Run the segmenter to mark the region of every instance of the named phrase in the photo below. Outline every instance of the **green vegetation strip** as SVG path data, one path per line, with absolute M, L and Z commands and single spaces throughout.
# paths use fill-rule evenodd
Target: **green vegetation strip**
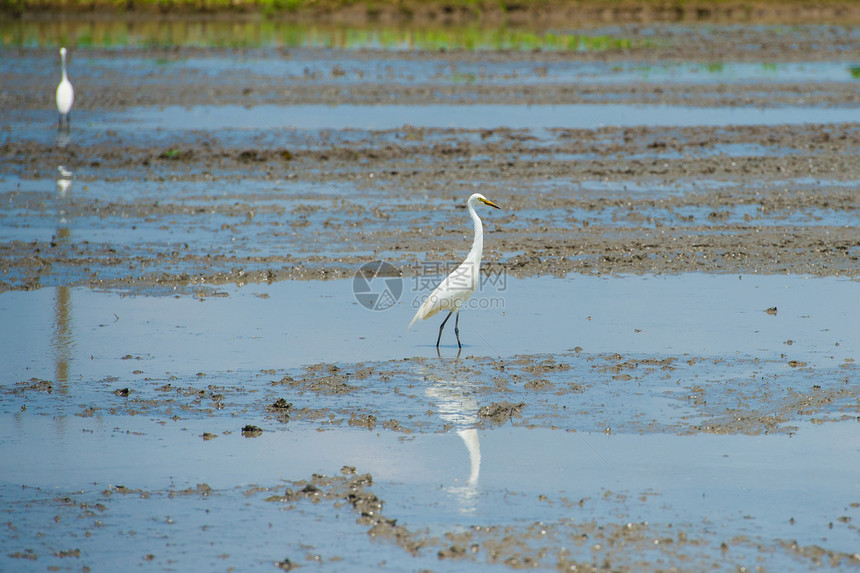
M 146 20 L 127 22 L 110 20 L 76 21 L 8 21 L 0 24 L 0 46 L 53 47 L 59 44 L 87 48 L 164 46 L 168 45 L 229 48 L 264 47 L 405 50 L 441 50 L 464 51 L 500 50 L 530 51 L 534 50 L 599 52 L 650 47 L 654 41 L 611 36 L 606 34 L 544 33 L 509 28 L 453 27 L 422 28 L 402 27 L 361 28 L 287 24 L 264 20 L 253 22 L 209 22 L 181 19 L 168 21 Z

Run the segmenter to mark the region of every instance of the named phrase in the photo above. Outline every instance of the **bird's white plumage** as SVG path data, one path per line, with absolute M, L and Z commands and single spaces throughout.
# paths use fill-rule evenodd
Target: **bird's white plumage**
M 72 85 L 68 78 L 66 64 L 66 48 L 62 47 L 60 52 L 62 67 L 62 78 L 56 90 L 56 100 L 57 108 L 60 114 L 67 115 L 71 110 L 74 100 L 74 90 Z
M 453 309 L 457 309 L 476 291 L 479 278 L 479 269 L 481 257 L 480 248 L 477 252 L 477 257 L 473 256 L 474 248 L 464 262 L 438 285 L 417 311 L 410 324 L 410 328 L 418 320 L 423 320 L 431 317 L 443 310 L 449 311 Z
M 418 320 L 423 320 L 431 317 L 441 311 L 459 310 L 461 306 L 476 290 L 479 283 L 483 244 L 483 228 L 482 223 L 475 210 L 475 204 L 482 203 L 496 208 L 500 208 L 479 193 L 474 193 L 467 201 L 468 212 L 473 222 L 475 235 L 471 249 L 464 262 L 438 285 L 417 311 L 410 324 L 409 329 Z

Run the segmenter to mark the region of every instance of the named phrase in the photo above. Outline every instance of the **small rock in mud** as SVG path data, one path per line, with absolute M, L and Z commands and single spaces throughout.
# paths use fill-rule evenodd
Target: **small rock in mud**
M 437 556 L 440 560 L 442 559 L 461 558 L 466 555 L 466 549 L 459 545 L 452 545 L 450 548 L 444 549 L 438 551 Z
M 127 388 L 122 388 L 120 389 L 116 389 L 113 393 L 117 396 L 124 397 L 128 397 L 129 395 L 129 389 Z
M 256 426 L 250 424 L 243 427 L 241 432 L 244 437 L 248 438 L 257 437 L 263 434 L 263 430 Z
M 289 571 L 298 566 L 294 564 L 289 558 L 282 559 L 284 560 L 274 562 L 275 567 L 285 571 Z
M 777 315 L 778 310 L 776 306 L 772 307 L 770 307 L 765 310 L 766 313 L 770 315 Z
M 20 559 L 25 559 L 29 560 L 34 561 L 38 559 L 38 555 L 31 550 L 33 549 L 27 549 L 23 552 L 17 552 L 9 554 L 9 558 Z
M 215 434 L 207 432 L 202 433 L 200 436 L 204 441 L 208 441 L 216 438 L 219 437 Z

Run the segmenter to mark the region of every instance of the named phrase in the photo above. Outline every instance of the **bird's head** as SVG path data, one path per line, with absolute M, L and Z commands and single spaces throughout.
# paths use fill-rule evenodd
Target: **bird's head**
M 479 193 L 474 193 L 476 194 L 471 195 L 468 201 L 468 203 L 474 204 L 479 203 L 498 209 L 502 209 L 500 207 Z
M 66 49 L 65 47 L 61 47 L 60 50 L 60 54 L 61 56 L 65 56 L 66 54 Z

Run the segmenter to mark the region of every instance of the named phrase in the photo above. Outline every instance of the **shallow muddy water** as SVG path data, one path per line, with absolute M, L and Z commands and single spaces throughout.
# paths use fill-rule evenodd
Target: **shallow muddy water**
M 308 281 L 229 287 L 197 297 L 162 290 L 133 295 L 63 287 L 0 294 L 2 323 L 28 326 L 2 332 L 10 384 L 4 399 L 0 452 L 5 460 L 26 458 L 28 463 L 3 465 L 5 510 L 14 533 L 4 545 L 5 561 L 11 564 L 22 542 L 42 563 L 59 563 L 55 548 L 78 549 L 95 563 L 151 563 L 159 567 L 260 566 L 261 555 L 317 562 L 322 569 L 369 568 L 383 558 L 392 569 L 421 565 L 456 571 L 464 558 L 482 567 L 517 558 L 554 568 L 558 560 L 627 562 L 626 552 L 686 563 L 766 563 L 790 570 L 809 566 L 808 547 L 825 546 L 832 566 L 851 564 L 860 496 L 857 475 L 856 402 L 857 304 L 835 308 L 828 301 L 857 299 L 855 281 L 781 276 L 688 276 L 505 280 L 481 291 L 474 300 L 498 301 L 501 307 L 463 310 L 461 336 L 467 344 L 460 355 L 447 337 L 439 358 L 432 344 L 436 324 L 405 331 L 415 293 L 407 281 L 401 305 L 373 312 L 355 302 L 351 281 Z M 384 517 L 397 519 L 423 547 L 415 552 L 369 543 L 335 493 L 320 485 L 318 502 L 278 498 L 286 488 L 300 489 L 313 474 L 338 475 L 343 465 L 373 474 L 372 492 L 385 502 Z M 116 555 L 109 548 L 130 534 L 145 551 Z M 485 418 L 483 406 L 519 402 L 505 418 Z M 436 556 L 464 542 L 469 551 L 450 562 Z M 264 430 L 258 438 L 240 432 L 249 423 Z M 513 534 L 522 540 L 515 548 L 500 540 Z M 279 395 L 289 404 L 283 411 L 271 407 Z M 605 538 L 616 527 L 621 540 Z M 43 531 L 36 541 L 26 531 Z M 781 549 L 787 539 L 798 549 Z
M 96 118 L 82 127 L 96 130 L 121 129 L 200 129 L 325 129 L 329 130 L 352 129 L 387 130 L 408 126 L 425 128 L 495 129 L 499 128 L 528 129 L 552 128 L 593 129 L 607 126 L 618 127 L 692 126 L 747 125 L 786 125 L 804 123 L 860 122 L 860 111 L 856 108 L 835 109 L 797 108 L 764 109 L 752 108 L 703 109 L 690 107 L 607 104 L 579 105 L 528 106 L 490 105 L 445 106 L 437 105 L 322 106 L 308 105 L 280 107 L 259 106 L 249 109 L 236 106 L 198 107 L 191 109 L 170 106 L 157 109 L 131 109 L 123 112 L 122 123 L 118 116 L 108 116 L 100 121 Z
M 147 296 L 95 291 L 86 288 L 46 287 L 34 292 L 8 292 L 0 295 L 0 311 L 5 324 L 27 323 L 26 329 L 2 331 L 2 344 L 8 351 L 5 369 L 11 378 L 50 377 L 54 366 L 46 357 L 69 355 L 69 376 L 96 378 L 142 369 L 157 376 L 253 368 L 294 368 L 313 363 L 381 361 L 408 356 L 435 356 L 434 343 L 439 324 L 422 322 L 405 330 L 435 276 L 398 279 L 403 293 L 395 306 L 378 312 L 364 308 L 353 294 L 353 281 L 285 281 L 270 285 L 226 286 L 213 291 L 166 287 L 150 289 Z M 690 274 L 654 277 L 593 277 L 525 279 L 493 276 L 462 312 L 461 331 L 464 355 L 507 357 L 523 354 L 551 354 L 579 347 L 589 353 L 625 353 L 707 357 L 731 356 L 777 360 L 783 357 L 822 366 L 841 363 L 860 352 L 855 326 L 860 319 L 860 284 L 847 279 L 786 276 L 722 276 Z M 453 334 L 447 332 L 442 345 L 446 356 L 457 353 Z M 373 289 L 385 289 L 376 278 Z M 136 360 L 122 360 L 131 353 Z
M 368 569 L 381 562 L 393 569 L 426 565 L 436 570 L 455 570 L 474 560 L 481 570 L 515 556 L 532 558 L 535 565 L 554 567 L 562 556 L 584 562 L 611 558 L 618 566 L 629 560 L 603 544 L 619 544 L 626 552 L 661 553 L 655 546 L 668 544 L 670 555 L 684 563 L 756 564 L 765 557 L 771 537 L 794 539 L 799 546 L 825 545 L 848 553 L 837 564 L 850 567 L 860 518 L 857 467 L 846 467 L 844 459 L 856 457 L 859 446 L 855 435 L 832 425 L 803 429 L 798 435 L 777 437 L 613 435 L 506 428 L 478 432 L 419 435 L 403 441 L 395 433 L 354 430 L 281 432 L 247 440 L 236 431 L 205 442 L 198 436 L 218 429 L 218 423 L 169 422 L 165 427 L 141 418 L 117 417 L 106 424 L 95 419 L 4 418 L 2 433 L 30 437 L 4 440 L 4 455 L 28 456 L 28 467 L 4 472 L 5 483 L 27 483 L 28 490 L 3 487 L 7 506 L 27 505 L 28 511 L 8 517 L 14 528 L 3 544 L 4 554 L 31 528 L 44 532 L 32 546 L 37 562 L 0 557 L 5 564 L 23 571 L 64 560 L 44 555 L 58 545 L 99 557 L 99 565 L 144 565 L 185 569 L 265 566 L 261 554 L 319 567 L 323 570 Z M 411 534 L 425 544 L 414 557 L 384 541 L 369 545 L 350 510 L 327 501 L 265 501 L 315 474 L 338 475 L 343 464 L 363 467 L 374 476 L 371 490 L 384 501 L 384 515 L 407 524 Z M 802 568 L 803 558 L 790 553 L 765 562 L 789 571 Z M 436 554 L 460 543 L 469 550 L 466 555 L 448 562 Z M 523 536 L 529 549 L 500 543 L 502 536 Z M 140 550 L 115 551 L 110 547 L 129 543 Z M 30 439 L 46 444 L 33 452 Z M 613 526 L 623 533 L 610 542 Z M 142 467 L 140 459 L 158 460 Z M 135 531 L 123 531 L 130 521 Z
M 483 29 L 402 30 L 288 26 L 270 22 L 75 23 L 27 20 L 0 25 L 0 354 L 4 365 L 0 385 L 0 570 L 278 570 L 501 570 L 530 567 L 561 570 L 841 570 L 858 567 L 860 381 L 858 199 L 860 140 L 856 29 L 848 26 L 601 26 L 567 30 Z M 442 316 L 406 328 L 423 296 L 466 254 L 472 234 L 463 200 L 477 190 L 504 208 L 484 213 L 484 282 L 460 317 L 461 352 L 449 322 L 438 353 L 434 345 Z M 77 94 L 69 133 L 57 133 L 53 99 L 59 41 L 70 47 L 70 72 Z M 375 259 L 392 263 L 391 276 L 356 282 L 356 269 Z

